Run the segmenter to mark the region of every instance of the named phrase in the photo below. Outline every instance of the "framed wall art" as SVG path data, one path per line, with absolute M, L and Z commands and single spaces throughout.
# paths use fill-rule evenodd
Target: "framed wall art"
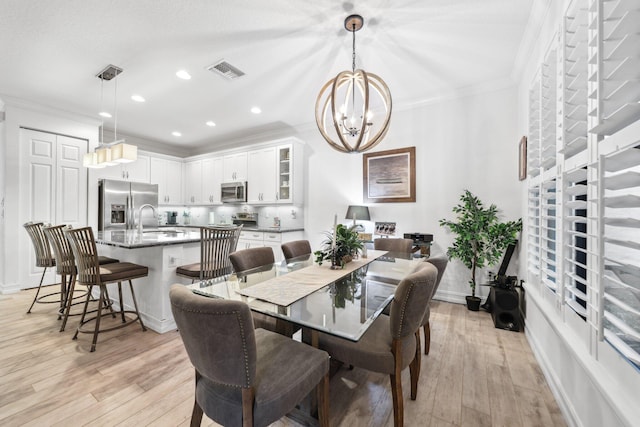
M 526 179 L 527 173 L 527 137 L 523 136 L 520 141 L 519 146 L 519 180 L 521 181 Z
M 416 202 L 415 165 L 415 147 L 404 148 L 363 154 L 363 198 L 365 203 L 385 203 Z

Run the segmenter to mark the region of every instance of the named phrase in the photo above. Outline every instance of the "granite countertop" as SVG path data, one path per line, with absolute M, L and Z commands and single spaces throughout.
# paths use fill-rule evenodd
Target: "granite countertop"
M 243 225 L 243 231 L 257 231 L 261 232 L 284 233 L 289 232 L 304 231 L 304 227 L 293 227 L 289 228 L 285 227 L 254 227 Z M 186 225 L 175 224 L 177 225 L 169 224 L 164 225 L 159 225 L 159 228 L 162 229 L 166 227 L 175 228 L 189 228 L 198 229 L 199 225 L 190 224 Z M 223 226 L 227 224 L 209 224 L 212 225 Z
M 137 230 L 117 230 L 98 232 L 95 243 L 131 249 L 160 246 L 199 242 L 200 240 L 200 231 L 196 229 L 192 229 L 175 227 L 163 227 L 155 229 L 145 229 L 141 235 Z
M 154 229 L 152 228 L 144 229 L 142 235 L 136 230 L 115 230 L 98 232 L 95 243 L 131 249 L 148 247 L 172 245 L 197 242 L 200 242 L 200 232 L 197 225 L 182 225 L 172 226 L 160 226 Z M 298 231 L 303 231 L 303 228 L 285 228 L 263 227 L 243 227 L 243 230 L 276 233 L 282 233 Z

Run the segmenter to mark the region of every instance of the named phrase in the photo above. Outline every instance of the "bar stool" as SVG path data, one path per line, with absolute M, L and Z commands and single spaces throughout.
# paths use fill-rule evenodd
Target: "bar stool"
M 242 229 L 242 225 L 234 227 L 200 227 L 201 235 L 201 251 L 200 262 L 177 267 L 176 272 L 178 276 L 189 278 L 194 282 L 197 280 L 205 280 L 227 275 L 232 273 L 232 266 L 228 256 L 236 250 L 238 240 Z
M 77 271 L 77 282 L 89 288 L 93 286 L 99 287 L 100 293 L 96 316 L 86 319 L 88 305 L 91 299 L 91 293 L 88 292 L 80 322 L 72 339 L 77 339 L 78 333 L 93 333 L 91 352 L 95 351 L 98 333 L 119 329 L 139 321 L 143 331 L 147 331 L 145 327 L 139 313 L 134 291 L 131 280 L 148 276 L 148 267 L 126 262 L 120 262 L 103 265 L 99 264 L 96 245 L 93 232 L 90 226 L 77 229 L 64 229 L 64 234 L 69 241 L 76 261 Z M 100 327 L 103 306 L 107 300 L 107 284 L 117 282 L 118 286 L 120 309 L 122 324 L 102 329 Z M 128 281 L 135 310 L 125 310 L 121 285 L 122 281 Z M 91 330 L 82 328 L 88 323 L 95 320 L 95 327 Z M 135 314 L 134 319 L 125 319 L 125 313 Z
M 50 245 L 53 250 L 55 261 L 56 271 L 61 277 L 62 283 L 66 283 L 66 292 L 63 296 L 64 300 L 63 317 L 60 332 L 64 331 L 70 312 L 71 305 L 74 305 L 73 300 L 87 295 L 84 294 L 74 298 L 74 294 L 77 271 L 75 260 L 70 244 L 64 234 L 64 229 L 70 229 L 72 227 L 65 225 L 43 227 L 44 234 Z M 110 264 L 119 262 L 119 260 L 104 256 L 99 256 L 98 259 L 100 265 Z M 86 291 L 90 292 L 91 288 Z M 82 314 L 78 312 L 76 315 Z
M 34 299 L 26 313 L 30 313 L 35 303 L 59 303 L 61 311 L 64 307 L 65 281 L 61 282 L 61 290 L 40 296 L 39 295 L 46 272 L 49 267 L 53 267 L 57 264 L 53 255 L 52 255 L 50 246 L 44 234 L 43 229 L 44 224 L 41 222 L 36 223 L 28 222 L 23 225 L 30 237 L 35 251 L 36 259 L 36 267 L 44 267 L 44 269 Z M 46 300 L 44 299 L 55 295 L 60 295 L 59 301 Z

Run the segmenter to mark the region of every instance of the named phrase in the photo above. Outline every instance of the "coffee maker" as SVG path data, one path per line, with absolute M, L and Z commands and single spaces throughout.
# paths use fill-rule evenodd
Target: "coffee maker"
M 176 211 L 167 211 L 167 223 L 170 224 L 174 225 L 177 224 L 177 220 L 178 212 Z

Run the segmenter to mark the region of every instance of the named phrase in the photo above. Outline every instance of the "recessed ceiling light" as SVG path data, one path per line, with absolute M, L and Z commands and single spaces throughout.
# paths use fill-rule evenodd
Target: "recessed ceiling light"
M 251 112 L 254 114 L 259 114 L 261 113 L 261 109 L 259 107 L 255 106 L 251 108 Z
M 176 72 L 176 76 L 181 79 L 187 80 L 191 79 L 191 75 L 185 70 L 180 70 Z
M 212 121 L 207 121 L 206 124 L 207 126 L 214 127 L 216 126 L 216 123 Z
M 109 113 L 104 111 L 103 112 L 99 112 L 99 115 L 106 118 L 110 118 L 113 116 Z
M 131 96 L 131 99 L 137 102 L 145 102 L 145 98 L 139 95 L 135 94 Z
M 182 136 L 182 134 L 181 133 L 177 131 L 173 131 L 172 134 L 173 136 L 178 137 Z

